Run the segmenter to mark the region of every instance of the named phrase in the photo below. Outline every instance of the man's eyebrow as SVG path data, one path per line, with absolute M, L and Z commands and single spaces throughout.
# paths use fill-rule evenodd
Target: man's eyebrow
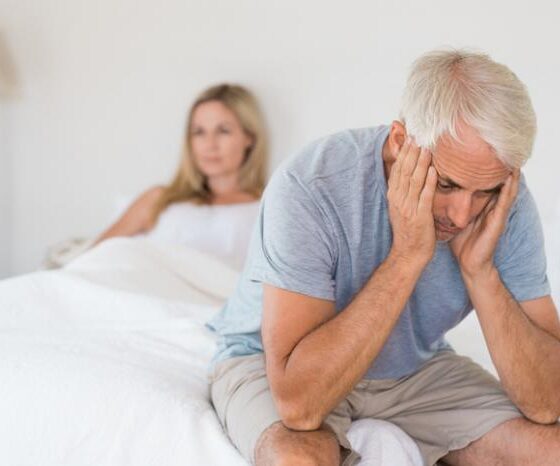
M 431 165 L 434 169 L 435 170 L 438 177 L 440 179 L 447 184 L 453 187 L 461 189 L 465 189 L 462 186 L 457 183 L 446 176 L 443 175 L 439 173 L 435 166 L 436 165 L 431 164 Z
M 432 166 L 436 172 L 437 175 L 439 179 L 440 179 L 444 182 L 452 187 L 462 189 L 464 189 L 461 185 L 452 180 L 446 176 L 440 174 L 433 164 L 432 165 Z M 495 187 L 484 190 L 479 190 L 479 192 L 488 193 L 495 193 L 500 191 L 504 184 L 503 182 L 495 186 Z

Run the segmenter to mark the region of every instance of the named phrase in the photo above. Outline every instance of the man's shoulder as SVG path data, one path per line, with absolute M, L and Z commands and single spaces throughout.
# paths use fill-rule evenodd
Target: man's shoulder
M 318 139 L 308 144 L 290 158 L 279 168 L 278 172 L 290 175 L 307 184 L 315 180 L 338 176 L 346 171 L 359 170 L 363 169 L 364 165 L 370 165 L 374 163 L 373 157 L 376 147 L 379 145 L 381 138 L 384 142 L 388 129 L 387 125 L 343 130 Z
M 500 239 L 494 255 L 494 262 L 505 285 L 517 301 L 526 301 L 550 294 L 550 287 L 546 273 L 546 260 L 543 231 L 537 206 L 523 176 L 521 177 L 517 198 L 509 211 L 507 226 Z

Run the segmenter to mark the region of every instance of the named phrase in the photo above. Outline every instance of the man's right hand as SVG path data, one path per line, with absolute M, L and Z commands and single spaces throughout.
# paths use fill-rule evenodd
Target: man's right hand
M 391 254 L 423 269 L 432 258 L 435 248 L 436 236 L 432 209 L 437 180 L 436 170 L 431 165 L 431 153 L 426 149 L 420 149 L 411 139 L 407 139 L 401 148 L 397 158 L 391 169 L 388 184 L 388 199 L 390 220 L 392 228 L 393 239 Z

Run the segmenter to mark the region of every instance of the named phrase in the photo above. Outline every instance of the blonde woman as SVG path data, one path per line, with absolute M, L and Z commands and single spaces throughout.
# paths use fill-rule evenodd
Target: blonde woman
M 263 119 L 255 99 L 249 91 L 238 85 L 221 84 L 207 89 L 198 97 L 191 108 L 188 118 L 181 163 L 170 185 L 153 187 L 141 195 L 116 222 L 97 239 L 96 243 L 117 236 L 145 236 L 153 240 L 185 245 L 212 254 L 237 269 L 241 269 L 247 250 L 251 228 L 258 213 L 259 200 L 264 188 L 268 151 Z

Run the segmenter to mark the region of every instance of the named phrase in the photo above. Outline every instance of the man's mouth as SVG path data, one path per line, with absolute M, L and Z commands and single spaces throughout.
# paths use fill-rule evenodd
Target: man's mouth
M 445 233 L 456 234 L 458 234 L 461 230 L 462 229 L 456 228 L 452 228 L 444 225 L 440 222 L 436 220 L 435 223 L 438 230 Z

